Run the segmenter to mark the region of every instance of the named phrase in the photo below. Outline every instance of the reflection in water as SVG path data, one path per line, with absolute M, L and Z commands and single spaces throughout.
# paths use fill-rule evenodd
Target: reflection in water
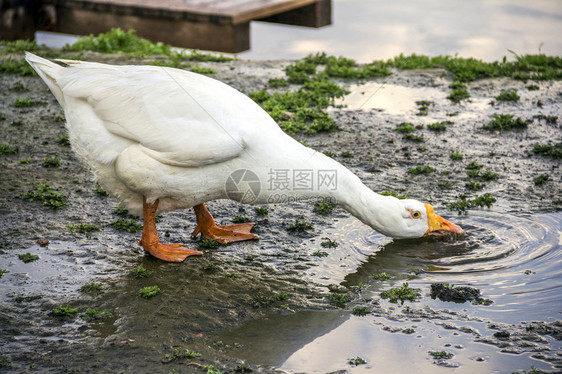
M 472 211 L 466 216 L 459 216 L 456 220 L 467 232 L 467 236 L 457 241 L 392 241 L 379 235 L 352 218 L 340 220 L 329 236 L 339 235 L 340 246 L 309 271 L 309 275 L 325 284 L 340 283 L 349 287 L 361 283 L 367 286 L 357 298 L 358 304 L 367 299 L 375 300 L 373 307 L 378 303 L 380 291 L 407 281 L 412 286 L 422 290 L 423 305 L 416 303 L 411 304 L 414 309 L 428 305 L 435 310 L 448 309 L 447 319 L 460 326 L 466 326 L 487 335 L 486 318 L 499 323 L 514 323 L 526 320 L 550 320 L 558 318 L 561 306 L 559 296 L 562 288 L 561 231 L 562 212 L 522 217 L 485 211 Z M 322 312 L 307 311 L 289 315 L 272 315 L 261 321 L 255 321 L 221 334 L 222 339 L 236 341 L 245 346 L 236 355 L 249 361 L 278 366 L 289 371 L 322 372 L 351 368 L 347 363 L 348 358 L 359 356 L 367 360 L 368 365 L 354 368 L 353 372 L 370 372 L 374 369 L 396 370 L 396 362 L 400 361 L 404 371 L 415 370 L 420 373 L 447 372 L 450 368 L 435 365 L 427 355 L 429 350 L 442 350 L 444 346 L 456 356 L 446 365 L 457 367 L 456 372 L 466 373 L 504 371 L 508 368 L 526 368 L 545 364 L 526 355 L 506 356 L 494 347 L 475 342 L 472 334 L 462 334 L 440 326 L 440 322 L 430 318 L 409 319 L 388 317 L 394 313 L 362 317 L 350 316 L 349 310 Z M 495 301 L 489 306 L 449 303 L 430 299 L 428 295 L 429 283 L 444 282 L 457 285 L 469 285 L 479 288 L 485 297 Z M 394 278 L 387 282 L 373 281 L 372 276 L 384 271 Z M 341 264 L 348 273 L 342 282 Z M 408 274 L 413 269 L 422 270 L 420 275 Z M 405 328 L 410 328 L 416 332 L 407 335 Z M 463 315 L 476 316 L 466 319 Z M 382 305 L 390 306 L 385 300 Z
M 559 36 L 560 22 L 562 18 L 562 9 L 558 1 L 540 0 L 533 1 L 519 0 L 504 0 L 488 1 L 484 0 L 458 1 L 431 0 L 423 1 L 407 0 L 391 2 L 382 0 L 333 0 L 333 25 L 319 29 L 298 28 L 291 26 L 254 22 L 251 26 L 252 49 L 240 56 L 249 59 L 298 59 L 310 53 L 322 52 L 355 59 L 361 62 L 369 62 L 375 59 L 388 59 L 403 53 L 407 55 L 413 53 L 431 55 L 449 54 L 492 61 L 500 60 L 512 50 L 519 54 L 538 53 L 542 43 L 542 52 L 551 55 L 559 55 L 562 49 L 562 40 Z
M 444 101 L 448 94 L 437 88 L 423 87 L 419 88 L 402 86 L 400 85 L 371 82 L 360 85 L 351 85 L 350 92 L 340 104 L 344 104 L 346 109 L 350 110 L 365 109 L 363 110 L 374 109 L 383 110 L 387 113 L 396 115 L 411 112 L 417 109 L 416 101 L 420 100 L 435 101 Z

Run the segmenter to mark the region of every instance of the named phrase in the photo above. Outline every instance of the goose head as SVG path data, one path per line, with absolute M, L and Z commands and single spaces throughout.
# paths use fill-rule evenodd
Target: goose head
M 366 223 L 380 232 L 395 239 L 401 239 L 444 236 L 451 233 L 458 234 L 462 234 L 463 230 L 457 225 L 448 221 L 435 213 L 431 205 L 412 199 L 408 199 L 400 200 L 387 195 L 385 204 L 379 204 L 375 207 L 371 207 L 377 212 L 366 219 Z

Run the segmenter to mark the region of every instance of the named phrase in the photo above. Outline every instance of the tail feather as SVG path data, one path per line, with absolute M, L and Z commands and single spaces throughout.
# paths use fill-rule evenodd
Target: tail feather
M 61 106 L 64 108 L 65 106 L 64 96 L 61 89 L 57 83 L 57 81 L 63 71 L 64 67 L 46 59 L 40 57 L 29 52 L 25 52 L 25 59 L 39 75 L 47 85 Z

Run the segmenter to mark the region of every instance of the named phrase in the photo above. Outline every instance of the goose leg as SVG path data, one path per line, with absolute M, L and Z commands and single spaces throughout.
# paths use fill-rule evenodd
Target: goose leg
M 155 216 L 159 201 L 157 200 L 151 204 L 147 203 L 146 198 L 143 196 L 143 216 L 144 222 L 142 236 L 139 244 L 143 247 L 145 251 L 149 253 L 153 256 L 162 260 L 170 262 L 181 262 L 190 255 L 202 255 L 202 252 L 201 252 L 183 247 L 179 244 L 163 244 L 159 242 L 159 237 L 156 229 L 155 220 Z
M 258 235 L 254 234 L 250 232 L 255 223 L 246 223 L 229 225 L 217 226 L 213 217 L 204 204 L 200 204 L 193 207 L 196 215 L 197 222 L 197 226 L 191 235 L 194 237 L 201 233 L 205 238 L 217 240 L 219 243 L 224 244 L 241 241 L 255 239 L 259 239 Z

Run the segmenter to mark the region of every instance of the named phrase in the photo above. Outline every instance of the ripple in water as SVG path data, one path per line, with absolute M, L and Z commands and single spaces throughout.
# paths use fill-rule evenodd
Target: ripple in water
M 493 300 L 494 304 L 486 309 L 490 312 L 510 312 L 509 319 L 514 320 L 559 318 L 562 307 L 559 296 L 562 289 L 562 245 L 561 232 L 562 212 L 519 216 L 487 211 L 471 211 L 468 215 L 455 217 L 454 221 L 463 227 L 467 235 L 459 239 L 446 241 L 426 240 L 393 240 L 380 235 L 353 218 L 343 219 L 325 235 L 337 240 L 341 245 L 329 251 L 330 255 L 309 271 L 309 275 L 317 282 L 324 285 L 340 283 L 351 285 L 361 282 L 368 283 L 372 275 L 385 271 L 391 275 L 398 276 L 414 269 L 420 269 L 424 273 L 408 281 L 413 284 L 423 285 L 426 289 L 428 283 L 441 282 L 458 285 L 471 285 L 480 289 L 485 297 Z

